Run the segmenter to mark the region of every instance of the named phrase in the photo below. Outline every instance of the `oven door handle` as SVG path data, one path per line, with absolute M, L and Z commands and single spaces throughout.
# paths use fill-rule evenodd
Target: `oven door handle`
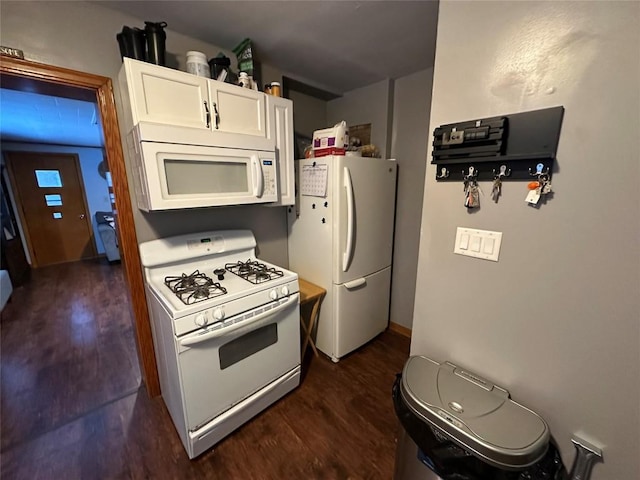
M 263 324 L 267 323 L 270 318 L 291 306 L 298 303 L 300 294 L 296 293 L 290 296 L 288 300 L 277 307 L 268 311 L 255 316 L 247 322 L 243 322 L 225 327 L 202 334 L 198 334 L 179 340 L 180 346 L 189 346 L 193 345 L 233 333 L 237 333 L 240 329 L 249 331 L 255 329 Z

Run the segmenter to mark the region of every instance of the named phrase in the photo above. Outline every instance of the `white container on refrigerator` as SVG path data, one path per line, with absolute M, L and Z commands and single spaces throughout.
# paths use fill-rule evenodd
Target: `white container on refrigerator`
M 317 328 L 316 345 L 335 362 L 367 342 L 386 329 L 388 324 L 397 166 L 394 160 L 346 156 L 327 156 L 296 161 L 296 174 L 297 190 L 296 207 L 288 208 L 289 246 L 290 269 L 297 272 L 300 277 L 324 287 L 328 291 L 321 306 Z

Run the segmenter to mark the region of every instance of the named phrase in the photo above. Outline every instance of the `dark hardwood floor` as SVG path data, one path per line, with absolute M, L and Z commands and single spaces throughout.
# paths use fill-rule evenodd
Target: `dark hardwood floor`
M 113 478 L 158 479 L 391 479 L 398 425 L 393 410 L 390 393 L 395 374 L 400 371 L 409 353 L 409 339 L 388 331 L 335 365 L 326 357 L 314 358 L 309 349 L 303 365 L 304 375 L 302 385 L 197 459 L 189 461 L 160 396 L 151 400 L 142 388 L 121 266 L 92 261 L 35 270 L 30 285 L 16 289 L 12 300 L 1 314 L 1 479 L 100 479 Z

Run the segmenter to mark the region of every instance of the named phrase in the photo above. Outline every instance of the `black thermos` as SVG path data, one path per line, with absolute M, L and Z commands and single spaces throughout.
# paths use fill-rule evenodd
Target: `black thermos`
M 145 32 L 139 28 L 124 26 L 121 33 L 117 34 L 117 39 L 122 57 L 127 57 L 139 60 L 145 60 Z
M 159 22 L 157 23 L 145 21 L 145 27 L 144 32 L 146 36 L 147 46 L 147 56 L 146 58 L 147 62 L 164 66 L 165 64 L 165 48 L 166 34 L 163 28 L 167 26 L 167 22 Z

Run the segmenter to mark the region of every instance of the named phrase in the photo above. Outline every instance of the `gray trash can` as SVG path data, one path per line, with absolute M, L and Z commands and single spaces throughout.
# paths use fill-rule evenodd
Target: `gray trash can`
M 441 364 L 423 356 L 413 356 L 406 362 L 402 374 L 398 376 L 393 391 L 394 406 L 402 427 L 396 453 L 395 480 L 487 480 L 552 479 L 559 478 L 564 467 L 554 446 L 550 444 L 550 433 L 546 423 L 539 415 L 510 399 L 508 391 L 487 381 L 481 377 L 447 362 Z

